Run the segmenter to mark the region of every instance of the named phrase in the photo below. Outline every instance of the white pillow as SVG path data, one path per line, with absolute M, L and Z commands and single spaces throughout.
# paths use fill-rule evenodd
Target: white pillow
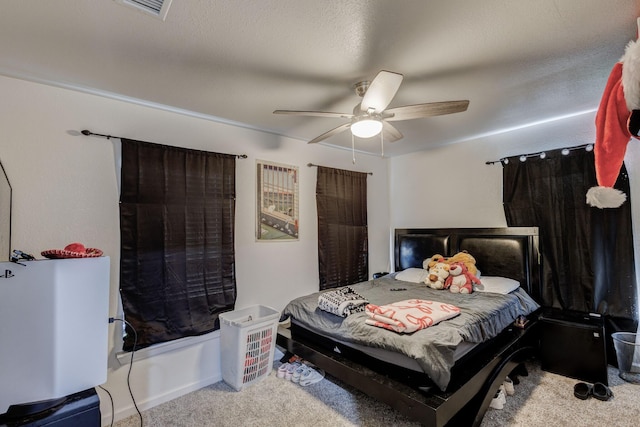
M 495 276 L 482 276 L 480 279 L 482 285 L 474 287 L 474 290 L 480 292 L 486 292 L 503 294 L 507 294 L 517 289 L 521 285 L 518 281 L 510 278 Z
M 420 268 L 408 268 L 399 272 L 395 275 L 395 279 L 414 283 L 423 283 L 428 274 L 428 271 Z

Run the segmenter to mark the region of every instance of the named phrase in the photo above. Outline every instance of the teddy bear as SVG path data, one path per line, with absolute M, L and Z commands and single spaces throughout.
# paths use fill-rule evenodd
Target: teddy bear
M 444 289 L 446 280 L 449 275 L 449 264 L 442 262 L 437 262 L 428 269 L 428 274 L 425 280 L 425 284 L 431 288 L 439 290 Z
M 468 294 L 472 293 L 474 284 L 481 284 L 480 280 L 474 275 L 469 272 L 466 266 L 463 262 L 456 262 L 450 265 L 449 274 L 445 282 L 445 289 L 449 289 L 452 293 L 459 293 Z
M 478 273 L 476 265 L 476 261 L 474 257 L 466 251 L 462 251 L 450 257 L 445 261 L 450 264 L 458 262 L 464 263 L 467 269 L 472 275 L 476 276 Z
M 428 270 L 432 267 L 438 262 L 446 262 L 446 258 L 440 254 L 436 254 L 428 258 L 423 261 L 423 269 Z
M 450 264 L 457 262 L 464 262 L 469 272 L 474 275 L 478 275 L 478 271 L 476 265 L 476 261 L 474 257 L 466 251 L 462 250 L 464 251 L 459 252 L 452 256 L 447 258 L 440 254 L 436 254 L 428 258 L 423 261 L 423 269 L 427 270 L 438 262 L 444 262 Z

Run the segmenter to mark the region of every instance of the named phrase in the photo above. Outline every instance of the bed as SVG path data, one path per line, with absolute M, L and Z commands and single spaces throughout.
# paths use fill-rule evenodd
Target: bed
M 420 298 L 454 305 L 461 310 L 458 316 L 410 334 L 402 334 L 364 324 L 365 313 L 358 312 L 343 318 L 319 309 L 317 305 L 319 293 L 295 299 L 284 308 L 283 315 L 291 320 L 290 328 L 279 327 L 278 343 L 283 348 L 308 360 L 337 378 L 426 425 L 439 427 L 449 425 L 479 425 L 491 399 L 506 376 L 530 355 L 536 344 L 535 329 L 540 291 L 540 262 L 538 230 L 534 227 L 513 227 L 509 228 L 415 229 L 396 229 L 394 235 L 394 254 L 395 272 L 350 287 L 373 304 L 385 304 L 399 300 Z M 517 289 L 499 294 L 488 292 L 475 292 L 470 295 L 454 294 L 445 290 L 434 290 L 413 281 L 398 280 L 401 274 L 408 277 L 422 267 L 423 260 L 437 254 L 452 255 L 462 251 L 472 254 L 480 273 L 480 278 L 497 277 L 511 279 L 519 284 Z

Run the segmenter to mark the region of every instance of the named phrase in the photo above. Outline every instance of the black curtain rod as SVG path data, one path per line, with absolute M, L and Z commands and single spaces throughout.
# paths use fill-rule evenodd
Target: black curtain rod
M 512 156 L 504 157 L 498 160 L 485 162 L 486 165 L 492 165 L 497 163 L 501 164 L 507 162 L 509 157 L 518 157 L 521 162 L 525 161 L 529 158 L 535 157 L 539 157 L 543 159 L 547 156 L 545 151 L 535 153 L 524 154 L 517 156 Z M 567 147 L 560 149 L 562 155 L 568 155 L 571 151 L 580 149 L 584 149 L 587 151 L 593 150 L 593 144 L 585 144 L 579 146 Z M 552 149 L 548 151 L 559 150 L 557 149 Z
M 317 165 L 312 163 L 308 163 L 307 166 L 310 167 L 317 167 L 321 165 Z M 364 172 L 369 175 L 373 175 L 373 172 Z
M 81 131 L 82 134 L 86 136 L 93 136 L 102 137 L 108 139 L 114 138 L 123 139 L 120 137 L 96 133 L 90 131 L 85 129 Z M 238 158 L 246 159 L 248 156 L 245 154 L 236 154 L 235 156 Z

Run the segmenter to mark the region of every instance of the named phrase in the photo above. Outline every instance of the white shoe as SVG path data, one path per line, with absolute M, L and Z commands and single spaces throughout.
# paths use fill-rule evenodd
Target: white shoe
M 495 397 L 492 400 L 490 404 L 490 408 L 501 410 L 506 402 L 506 398 L 503 385 L 501 386 Z
M 300 363 L 296 362 L 292 363 L 289 363 L 289 365 L 287 368 L 285 375 L 285 379 L 290 381 L 292 378 L 295 371 L 300 365 Z
M 303 387 L 320 382 L 324 378 L 325 374 L 323 370 L 319 369 L 308 368 L 301 376 L 299 380 L 299 385 L 303 386 Z
M 515 390 L 513 382 L 510 377 L 506 377 L 505 381 L 503 383 L 504 388 L 506 393 L 508 396 L 512 396 L 515 392 Z
M 300 379 L 311 369 L 310 367 L 304 364 L 300 364 L 294 371 L 292 375 L 291 380 L 293 383 L 299 383 Z
M 288 367 L 289 367 L 289 363 L 283 363 L 278 369 L 276 374 L 277 378 L 283 378 L 284 380 Z

